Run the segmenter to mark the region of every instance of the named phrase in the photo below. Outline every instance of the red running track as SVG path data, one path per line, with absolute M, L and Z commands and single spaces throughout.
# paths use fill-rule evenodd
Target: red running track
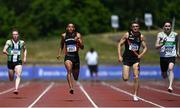
M 94 83 L 87 81 L 81 81 L 75 84 L 75 91 L 73 95 L 69 94 L 68 86 L 65 81 L 39 81 L 37 82 L 33 81 L 27 82 L 23 82 L 20 87 L 18 96 L 12 93 L 14 88 L 14 83 L 6 82 L 0 82 L 0 107 L 30 107 L 28 108 L 35 107 L 97 107 L 95 108 L 102 107 L 180 107 L 180 87 L 178 86 L 180 83 L 179 81 L 175 81 L 174 85 L 174 89 L 173 93 L 167 93 L 167 81 L 142 80 L 139 91 L 139 97 L 140 101 L 136 102 L 132 101 L 132 81 L 126 82 L 120 81 L 107 81 Z

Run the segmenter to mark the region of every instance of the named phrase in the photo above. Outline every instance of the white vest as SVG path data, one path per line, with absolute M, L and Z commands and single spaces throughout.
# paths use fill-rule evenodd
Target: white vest
M 172 32 L 167 36 L 168 35 L 163 32 L 159 32 L 161 33 L 158 33 L 158 37 L 161 38 L 160 44 L 161 42 L 162 44 L 164 40 L 166 40 L 165 44 L 160 48 L 160 57 L 176 57 L 177 56 L 176 51 L 176 39 L 177 33 L 176 32 Z

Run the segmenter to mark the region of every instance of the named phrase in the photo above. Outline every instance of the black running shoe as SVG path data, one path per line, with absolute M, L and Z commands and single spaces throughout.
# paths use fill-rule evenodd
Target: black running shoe
M 74 90 L 72 88 L 69 92 L 70 94 L 74 94 Z
M 18 95 L 18 90 L 14 90 L 13 93 L 17 95 Z
M 172 93 L 173 89 L 172 88 L 168 88 L 168 92 Z

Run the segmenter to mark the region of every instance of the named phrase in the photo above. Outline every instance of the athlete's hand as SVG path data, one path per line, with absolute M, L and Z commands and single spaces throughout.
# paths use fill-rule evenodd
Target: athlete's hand
M 180 54 L 177 54 L 177 58 L 180 59 Z
M 118 61 L 120 64 L 123 60 L 123 59 L 122 56 L 118 57 Z
M 59 60 L 61 56 L 59 54 L 56 58 Z
M 142 58 L 143 55 L 139 54 L 141 55 L 138 55 L 139 60 L 141 58 Z
M 164 46 L 167 40 L 165 37 L 163 40 L 163 44 Z

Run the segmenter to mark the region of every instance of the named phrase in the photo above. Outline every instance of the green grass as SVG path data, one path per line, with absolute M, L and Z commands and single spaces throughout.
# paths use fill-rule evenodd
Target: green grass
M 120 32 L 116 33 L 112 33 L 94 34 L 86 36 L 83 36 L 84 43 L 85 47 L 84 50 L 80 50 L 80 55 L 81 63 L 84 64 L 85 64 L 85 55 L 88 50 L 92 47 L 98 52 L 99 56 L 99 62 L 100 64 L 113 65 L 118 65 L 117 52 L 117 42 L 125 32 Z M 58 49 L 60 44 L 59 42 L 60 40 L 60 36 L 55 37 L 57 38 L 40 39 L 36 41 L 26 41 L 28 53 L 27 58 L 28 56 L 27 60 L 30 62 L 35 62 L 37 63 L 42 62 L 59 63 L 56 58 Z M 154 46 L 153 46 L 155 42 L 149 41 L 146 42 L 153 48 L 148 49 L 148 51 L 142 59 L 142 63 L 153 65 L 159 63 L 159 55 L 157 50 L 155 50 Z M 142 32 L 146 37 L 146 39 L 148 35 L 148 38 L 151 37 L 154 39 L 158 31 L 146 32 L 148 31 L 142 31 Z M 0 58 L 1 62 L 5 62 L 6 61 L 6 57 L 5 56 L 1 56 Z M 63 56 L 61 59 L 61 65 L 63 62 Z M 2 45 L 0 48 L 1 52 L 3 48 L 3 46 Z

